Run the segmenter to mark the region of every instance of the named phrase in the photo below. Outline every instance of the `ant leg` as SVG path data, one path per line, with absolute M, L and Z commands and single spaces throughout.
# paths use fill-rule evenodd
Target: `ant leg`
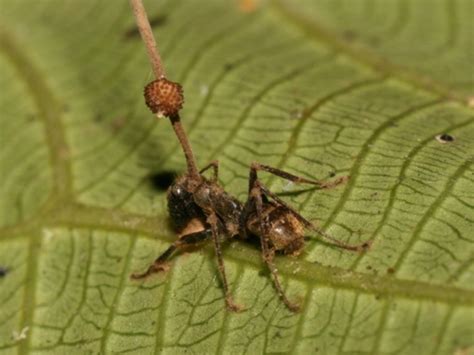
M 312 180 L 297 176 L 286 172 L 282 170 L 265 165 L 254 161 L 251 165 L 251 169 L 258 171 L 264 171 L 272 174 L 292 182 L 297 183 L 305 183 L 315 185 L 321 188 L 327 189 L 332 188 L 342 183 L 346 182 L 350 178 L 347 176 L 340 177 L 332 181 Z
M 356 245 L 345 243 L 331 236 L 327 233 L 313 224 L 302 216 L 290 206 L 287 204 L 280 198 L 261 183 L 257 180 L 256 184 L 260 187 L 261 192 L 278 203 L 282 205 L 293 213 L 307 228 L 311 229 L 320 235 L 324 239 L 334 245 L 340 248 L 352 251 L 361 252 L 365 251 L 371 246 L 371 241 L 369 241 Z
M 226 306 L 231 311 L 238 312 L 242 310 L 242 307 L 235 303 L 229 289 L 223 260 L 220 239 L 219 241 L 218 225 L 218 221 L 215 212 L 211 212 L 208 217 L 207 220 L 211 227 L 212 235 L 213 240 L 218 263 L 218 267 L 223 285 L 225 294 Z
M 345 243 L 333 237 L 320 228 L 317 227 L 312 224 L 311 224 L 310 228 L 320 235 L 324 240 L 329 241 L 329 244 L 331 244 L 342 249 L 358 252 L 364 252 L 368 250 L 371 246 L 373 240 L 369 240 L 360 244 L 355 244 L 357 245 Z
M 270 190 L 258 180 L 257 170 L 263 170 L 269 172 L 271 171 L 268 169 L 276 170 L 280 173 L 286 174 L 284 175 L 286 176 L 274 174 L 281 177 L 286 178 L 291 181 L 295 181 L 287 177 L 289 176 L 293 178 L 300 179 L 299 177 L 289 174 L 280 170 L 276 169 L 263 165 L 253 162 L 250 169 L 249 186 L 249 194 L 254 186 L 258 186 L 260 193 L 264 193 L 266 196 L 271 198 L 278 203 L 286 208 L 291 212 L 308 228 L 312 226 L 311 222 L 308 221 L 302 216 L 294 209 Z
M 148 268 L 145 272 L 141 273 L 133 273 L 131 276 L 132 279 L 140 279 L 145 278 L 150 275 L 158 272 L 167 270 L 167 259 L 176 251 L 182 248 L 188 247 L 195 244 L 203 242 L 211 236 L 211 230 L 207 229 L 201 231 L 184 235 L 177 240 L 166 249 Z
M 262 210 L 263 206 L 262 197 L 262 192 L 257 180 L 254 180 L 251 171 L 251 179 L 254 185 L 250 193 L 249 197 L 255 201 L 255 206 L 259 223 L 259 228 L 260 240 L 262 251 L 262 256 L 271 273 L 274 285 L 281 299 L 291 311 L 296 312 L 300 309 L 299 305 L 289 301 L 280 283 L 278 275 L 277 269 L 274 263 L 274 259 L 275 251 L 269 247 L 269 241 L 265 231 L 264 221 L 262 217 Z M 256 174 L 254 176 L 256 179 Z
M 199 174 L 203 174 L 206 171 L 211 168 L 213 169 L 213 175 L 212 180 L 213 182 L 217 182 L 218 178 L 218 174 L 219 162 L 216 160 L 213 161 L 209 163 L 209 164 L 199 171 Z

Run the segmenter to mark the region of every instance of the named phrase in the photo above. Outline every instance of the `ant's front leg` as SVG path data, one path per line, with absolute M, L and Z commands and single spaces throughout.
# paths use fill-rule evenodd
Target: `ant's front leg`
M 294 182 L 313 183 L 320 183 L 320 186 L 324 188 L 329 188 L 339 184 L 345 181 L 347 181 L 348 177 L 342 177 L 331 183 L 316 181 L 318 180 L 313 181 L 287 173 L 281 170 L 257 163 L 252 163 L 251 168 L 251 177 L 254 176 L 254 185 L 258 185 L 262 193 L 286 208 L 294 214 L 307 228 L 311 229 L 317 233 L 331 244 L 343 249 L 351 251 L 362 252 L 366 251 L 371 245 L 371 241 L 369 241 L 356 245 L 345 243 L 331 236 L 323 230 L 317 227 L 305 218 L 260 182 L 257 177 L 257 170 L 262 170 Z
M 135 273 L 131 275 L 131 279 L 140 279 L 145 278 L 150 275 L 158 272 L 167 270 L 167 261 L 170 257 L 175 251 L 201 243 L 205 241 L 212 236 L 212 232 L 209 228 L 201 231 L 188 234 L 182 236 L 167 248 L 148 268 L 145 272 L 141 273 Z
M 211 168 L 213 169 L 213 176 L 211 181 L 213 182 L 217 182 L 218 180 L 218 174 L 219 164 L 218 160 L 215 160 L 209 163 L 209 164 L 199 171 L 199 174 L 202 174 L 206 171 Z
M 223 285 L 225 294 L 226 303 L 228 310 L 236 312 L 242 311 L 243 307 L 235 303 L 229 289 L 223 260 L 222 253 L 221 244 L 219 239 L 218 224 L 218 220 L 217 216 L 215 212 L 211 211 L 208 216 L 207 221 L 211 227 L 212 235 L 213 240 L 218 263 L 218 267 Z

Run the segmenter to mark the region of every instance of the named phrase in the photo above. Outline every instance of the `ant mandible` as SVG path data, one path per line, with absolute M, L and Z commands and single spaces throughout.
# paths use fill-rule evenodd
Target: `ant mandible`
M 139 31 L 146 46 L 153 70 L 157 79 L 145 86 L 145 101 L 150 110 L 159 117 L 165 116 L 169 118 L 186 158 L 187 170 L 185 174 L 177 179 L 168 189 L 167 198 L 169 215 L 180 237 L 164 251 L 145 272 L 132 274 L 132 279 L 143 279 L 150 275 L 167 269 L 167 260 L 177 251 L 206 242 L 212 239 L 218 263 L 218 267 L 224 289 L 227 308 L 232 311 L 238 311 L 243 308 L 235 303 L 229 289 L 222 254 L 221 242 L 234 238 L 245 240 L 252 236 L 259 238 L 263 260 L 270 270 L 275 287 L 281 299 L 291 311 L 298 311 L 299 305 L 289 301 L 280 283 L 274 259 L 276 253 L 295 256 L 299 255 L 304 250 L 304 231 L 311 228 L 335 246 L 353 251 L 364 251 L 370 246 L 369 242 L 358 245 L 349 245 L 333 238 L 307 220 L 268 189 L 258 178 L 258 171 L 267 172 L 292 182 L 310 184 L 323 188 L 330 188 L 346 181 L 348 177 L 342 177 L 330 182 L 306 179 L 272 167 L 255 162 L 251 164 L 247 200 L 244 204 L 226 192 L 218 181 L 218 162 L 214 161 L 199 171 L 190 144 L 181 122 L 179 113 L 184 101 L 181 85 L 166 79 L 161 61 L 145 10 L 141 0 L 130 0 L 136 18 Z M 212 168 L 213 172 L 212 178 L 206 178 L 203 173 Z

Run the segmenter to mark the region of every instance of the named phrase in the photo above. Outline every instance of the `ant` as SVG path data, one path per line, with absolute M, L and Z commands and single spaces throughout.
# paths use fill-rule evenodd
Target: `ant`
M 213 161 L 201 170 L 197 170 L 192 151 L 180 123 L 179 114 L 174 110 L 180 110 L 182 103 L 182 91 L 180 85 L 162 78 L 149 83 L 145 88 L 145 96 L 147 104 L 155 113 L 161 109 L 163 114 L 168 115 L 184 151 L 188 166 L 188 171 L 170 186 L 167 193 L 168 210 L 174 227 L 179 234 L 179 238 L 164 251 L 145 272 L 133 274 L 132 279 L 140 279 L 167 269 L 167 260 L 177 251 L 201 244 L 212 239 L 217 257 L 219 271 L 224 289 L 227 308 L 232 311 L 238 311 L 242 308 L 235 303 L 229 290 L 222 254 L 222 242 L 234 238 L 245 240 L 252 236 L 259 238 L 263 259 L 271 273 L 274 285 L 281 299 L 291 311 L 297 311 L 300 306 L 289 301 L 282 288 L 274 261 L 275 253 L 294 256 L 300 255 L 304 248 L 304 233 L 306 229 L 312 229 L 338 247 L 354 251 L 364 251 L 370 244 L 350 245 L 334 239 L 316 227 L 267 188 L 258 178 L 258 171 L 270 173 L 294 183 L 314 184 L 320 188 L 330 188 L 346 181 L 348 177 L 341 177 L 332 182 L 306 179 L 266 165 L 254 162 L 250 166 L 248 197 L 246 202 L 242 203 L 225 191 L 218 181 L 219 161 Z M 207 178 L 202 174 L 212 168 L 214 173 L 211 178 Z M 163 103 L 173 101 L 174 108 L 164 107 Z
M 224 290 L 227 308 L 232 311 L 239 311 L 243 308 L 235 303 L 229 289 L 222 254 L 222 242 L 236 238 L 247 241 L 252 236 L 259 239 L 263 259 L 271 274 L 274 285 L 281 299 L 291 311 L 299 311 L 299 305 L 289 301 L 280 283 L 274 260 L 276 253 L 294 256 L 300 255 L 304 248 L 304 232 L 308 229 L 314 230 L 334 246 L 353 251 L 366 251 L 370 246 L 370 242 L 357 245 L 350 245 L 333 238 L 315 226 L 268 189 L 258 178 L 257 172 L 266 172 L 295 183 L 311 184 L 321 188 L 331 188 L 346 181 L 349 177 L 341 177 L 332 182 L 306 179 L 266 165 L 254 162 L 250 166 L 248 197 L 246 202 L 242 203 L 225 191 L 218 181 L 219 162 L 213 161 L 201 170 L 197 168 L 192 148 L 182 125 L 179 113 L 184 101 L 181 85 L 166 78 L 150 25 L 141 0 L 130 0 L 139 30 L 146 47 L 156 79 L 144 87 L 145 101 L 150 110 L 159 117 L 168 117 L 185 156 L 187 167 L 186 173 L 177 179 L 169 188 L 167 194 L 168 209 L 171 220 L 180 236 L 144 272 L 131 274 L 131 279 L 143 279 L 154 273 L 167 270 L 168 266 L 167 261 L 175 252 L 204 243 L 212 239 Z M 206 178 L 203 173 L 213 168 L 212 178 Z

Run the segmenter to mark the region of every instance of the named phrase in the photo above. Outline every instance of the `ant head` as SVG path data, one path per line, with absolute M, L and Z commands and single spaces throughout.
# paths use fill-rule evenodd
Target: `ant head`
M 192 194 L 189 190 L 188 181 L 188 179 L 183 176 L 182 176 L 176 180 L 169 188 L 168 191 L 168 195 L 174 197 L 178 199 L 187 199 L 191 198 L 192 200 Z
M 176 231 L 180 232 L 184 230 L 192 219 L 197 218 L 203 221 L 205 217 L 202 210 L 194 201 L 193 194 L 189 189 L 189 180 L 186 176 L 182 176 L 176 180 L 176 181 L 168 190 L 167 198 L 168 202 L 168 209 L 172 223 Z

